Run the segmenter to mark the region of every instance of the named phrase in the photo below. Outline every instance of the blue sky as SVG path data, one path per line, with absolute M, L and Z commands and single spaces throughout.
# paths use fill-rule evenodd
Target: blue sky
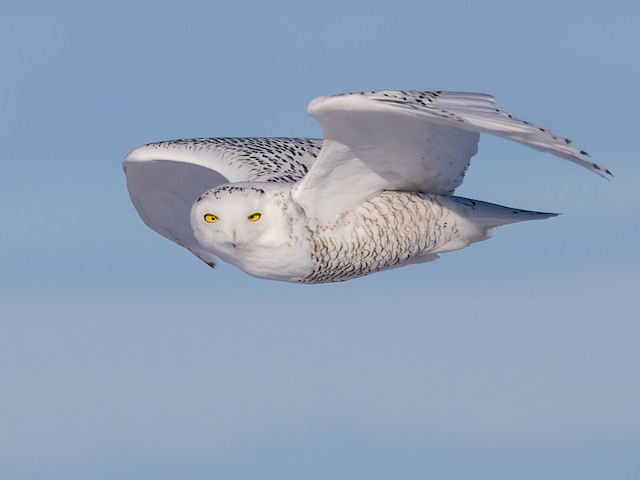
M 0 19 L 0 140 L 2 144 L 0 286 L 0 477 L 27 479 L 272 479 L 424 478 L 463 479 L 639 478 L 640 473 L 640 325 L 636 299 L 640 282 L 637 124 L 640 59 L 637 48 L 640 7 L 632 2 L 367 2 L 161 2 L 8 2 Z M 129 200 L 120 159 L 141 143 L 165 139 L 208 136 L 321 136 L 320 126 L 304 112 L 315 96 L 352 91 L 401 88 L 476 91 L 494 94 L 504 110 L 570 137 L 616 175 L 611 183 L 565 161 L 502 140 L 484 137 L 459 195 L 517 207 L 564 213 L 558 218 L 503 227 L 491 239 L 428 264 L 391 271 L 347 283 L 309 287 L 260 281 L 224 264 L 214 272 L 184 250 L 144 227 Z

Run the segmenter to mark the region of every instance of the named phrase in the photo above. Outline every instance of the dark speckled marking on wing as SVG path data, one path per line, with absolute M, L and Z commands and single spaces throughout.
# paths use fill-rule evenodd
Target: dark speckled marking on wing
M 214 150 L 226 159 L 230 166 L 237 166 L 248 173 L 247 181 L 278 182 L 294 183 L 304 176 L 318 154 L 322 145 L 322 139 L 250 137 L 243 138 L 223 137 L 221 138 L 202 138 L 173 140 L 148 144 L 147 146 L 162 149 L 205 151 Z
M 197 202 L 199 202 L 206 198 L 211 197 L 218 199 L 222 198 L 227 195 L 242 192 L 246 194 L 246 192 L 254 192 L 264 196 L 265 192 L 264 189 L 245 185 L 240 186 L 231 184 L 232 185 L 224 185 L 208 191 L 198 198 Z
M 462 129 L 495 134 L 559 156 L 577 163 L 605 178 L 613 177 L 612 172 L 590 160 L 590 156 L 586 151 L 571 147 L 573 141 L 534 124 L 517 118 L 495 107 L 493 97 L 483 94 L 456 92 L 399 90 L 392 91 L 357 92 L 350 94 L 342 94 L 337 96 L 357 95 L 366 97 L 375 102 L 390 104 L 396 107 L 414 111 L 434 118 L 438 118 L 458 124 Z

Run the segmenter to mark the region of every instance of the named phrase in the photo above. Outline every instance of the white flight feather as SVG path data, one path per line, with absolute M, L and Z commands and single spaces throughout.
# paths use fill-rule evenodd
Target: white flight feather
M 590 160 L 587 153 L 571 146 L 569 140 L 530 123 L 522 121 L 494 107 L 495 100 L 489 95 L 472 93 L 400 91 L 380 91 L 322 97 L 313 100 L 308 107 L 308 113 L 319 121 L 324 131 L 324 143 L 318 159 L 307 174 L 294 189 L 293 198 L 300 203 L 310 217 L 323 224 L 383 190 L 401 190 L 443 195 L 449 195 L 460 185 L 471 158 L 476 153 L 480 132 L 493 134 L 575 162 L 602 176 L 612 174 Z

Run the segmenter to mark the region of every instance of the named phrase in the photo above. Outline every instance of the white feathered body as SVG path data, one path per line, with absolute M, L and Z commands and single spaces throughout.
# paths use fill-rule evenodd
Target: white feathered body
M 313 271 L 299 281 L 306 283 L 321 283 L 341 281 L 396 267 L 425 262 L 438 258 L 437 254 L 464 248 L 470 244 L 487 238 L 489 229 L 504 224 L 537 218 L 547 218 L 554 215 L 509 208 L 468 199 L 416 193 L 385 191 L 341 216 L 334 222 L 316 227 L 311 236 L 312 245 Z
M 554 215 L 510 208 L 463 198 L 405 192 L 385 191 L 364 202 L 330 222 L 319 224 L 308 218 L 303 210 L 291 197 L 291 186 L 254 183 L 249 186 L 231 185 L 212 190 L 194 205 L 192 223 L 197 240 L 215 255 L 258 278 L 301 283 L 319 283 L 338 282 L 401 266 L 433 260 L 438 254 L 466 247 L 471 243 L 487 238 L 489 229 L 503 224 L 538 218 L 545 218 Z M 215 211 L 241 218 L 254 209 L 261 209 L 263 229 L 245 222 L 232 225 L 233 234 L 226 230 L 222 236 L 215 236 L 220 227 L 208 225 L 200 220 L 206 212 Z M 245 202 L 251 202 L 253 196 L 256 202 L 246 211 L 236 213 L 237 205 L 232 205 L 233 212 L 229 211 L 228 200 L 241 198 Z

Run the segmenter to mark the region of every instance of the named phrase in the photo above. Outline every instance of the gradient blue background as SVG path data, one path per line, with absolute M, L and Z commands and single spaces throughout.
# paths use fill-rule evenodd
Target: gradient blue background
M 639 2 L 530 1 L 291 2 L 54 2 L 4 1 L 0 21 L 0 233 L 0 477 L 4 479 L 427 479 L 640 479 L 640 261 L 638 129 L 640 69 Z M 144 227 L 129 200 L 120 163 L 126 152 L 147 141 L 200 136 L 322 136 L 319 126 L 304 111 L 315 96 L 352 91 L 401 88 L 476 91 L 494 94 L 503 109 L 574 139 L 617 176 L 611 183 L 565 161 L 502 140 L 484 137 L 459 195 L 518 207 L 565 213 L 558 218 L 503 227 L 494 238 L 426 265 L 396 270 L 341 284 L 307 287 L 256 280 L 225 264 L 214 272 L 189 253 Z

